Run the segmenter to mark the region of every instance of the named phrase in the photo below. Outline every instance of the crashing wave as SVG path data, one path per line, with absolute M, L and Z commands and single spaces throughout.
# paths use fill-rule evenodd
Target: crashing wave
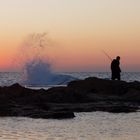
M 34 61 L 33 61 L 26 64 L 25 69 L 25 81 L 24 79 L 23 84 L 27 85 L 36 86 L 53 85 L 65 85 L 69 82 L 76 79 L 76 78 L 73 77 L 69 75 L 59 74 L 57 74 L 53 72 L 52 71 L 49 64 L 40 60 L 41 61 L 36 61 L 38 60 Z

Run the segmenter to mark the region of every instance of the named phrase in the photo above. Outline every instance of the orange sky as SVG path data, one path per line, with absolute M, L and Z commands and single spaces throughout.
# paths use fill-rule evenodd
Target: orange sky
M 113 59 L 117 55 L 121 55 L 121 66 L 124 71 L 140 71 L 140 60 L 139 62 L 140 46 L 140 1 L 138 0 L 68 0 L 70 1 L 62 0 L 26 0 L 22 1 L 16 0 L 5 0 L 0 2 L 0 16 L 1 20 L 0 25 L 0 71 L 10 71 L 19 70 L 15 68 L 17 64 L 18 65 L 15 60 L 19 58 L 17 54 L 21 44 L 25 37 L 32 33 L 37 33 L 48 32 L 50 40 L 52 41 L 47 51 L 48 56 L 51 61 L 53 66 L 56 71 L 110 71 L 110 62 L 106 56 L 102 52 L 102 50 L 106 51 Z

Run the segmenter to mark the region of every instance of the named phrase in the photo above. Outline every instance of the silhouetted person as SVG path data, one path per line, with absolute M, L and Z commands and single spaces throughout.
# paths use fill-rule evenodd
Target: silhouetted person
M 120 80 L 120 75 L 121 71 L 120 66 L 120 58 L 118 55 L 115 60 L 114 58 L 111 64 L 112 78 L 111 79 L 113 80 L 118 79 L 116 80 Z

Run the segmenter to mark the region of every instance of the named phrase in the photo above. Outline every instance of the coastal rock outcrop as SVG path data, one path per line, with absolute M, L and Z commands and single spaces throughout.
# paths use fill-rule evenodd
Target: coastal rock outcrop
M 140 105 L 140 82 L 136 82 L 114 81 L 96 78 L 94 77 L 90 77 L 83 80 L 79 80 L 71 81 L 66 87 L 60 86 L 62 87 L 54 87 L 47 90 L 42 89 L 36 90 L 23 87 L 17 83 L 11 86 L 7 87 L 0 87 L 0 116 L 22 116 L 36 118 L 71 118 L 75 117 L 73 112 L 79 112 L 100 111 L 104 111 L 116 113 L 125 112 L 132 112 L 138 110 Z

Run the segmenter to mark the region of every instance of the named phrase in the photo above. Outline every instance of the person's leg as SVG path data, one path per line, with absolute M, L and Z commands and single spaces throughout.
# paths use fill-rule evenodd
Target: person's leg
M 121 79 L 120 76 L 120 72 L 117 76 L 117 78 L 120 82 Z
M 112 71 L 112 75 L 111 79 L 114 80 L 115 80 L 115 75 Z

